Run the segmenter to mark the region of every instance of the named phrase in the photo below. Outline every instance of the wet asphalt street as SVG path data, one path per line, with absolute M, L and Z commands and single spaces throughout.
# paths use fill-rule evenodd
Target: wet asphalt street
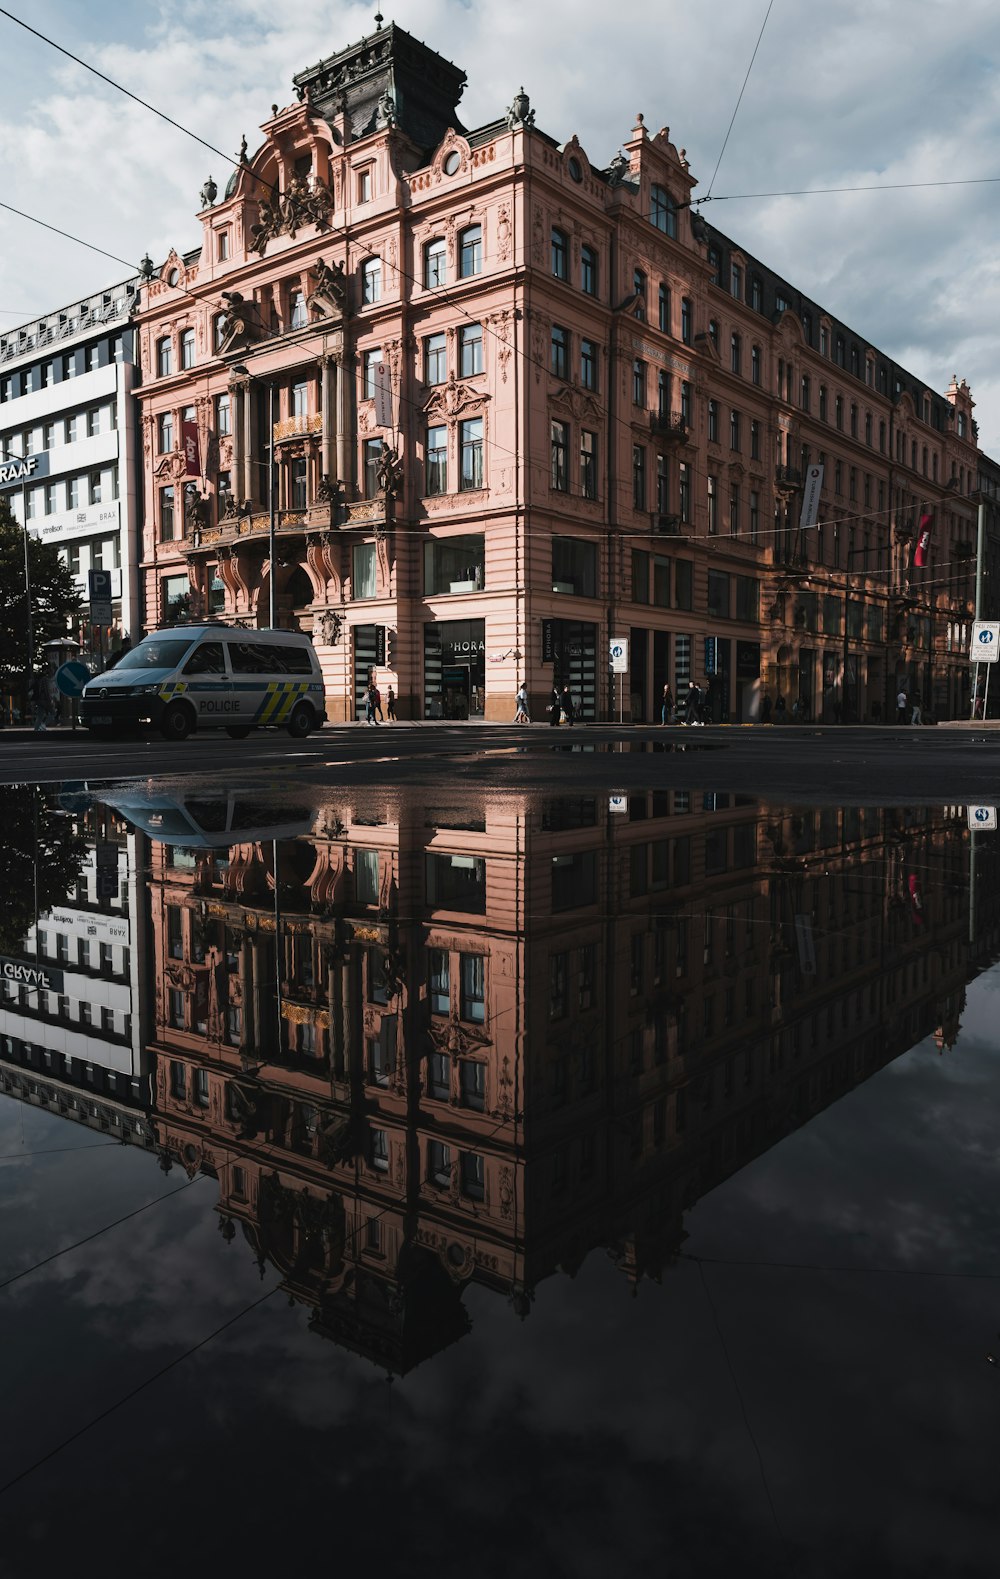
M 485 789 L 564 788 L 579 792 L 611 792 L 668 784 L 821 803 L 988 803 L 1000 797 L 1000 732 L 939 728 L 707 727 L 703 728 L 597 725 L 564 727 L 465 724 L 333 725 L 301 742 L 271 730 L 237 742 L 213 731 L 174 745 L 157 737 L 97 741 L 84 732 L 52 731 L 42 736 L 11 730 L 0 732 L 0 782 L 106 783 L 160 776 L 250 782 L 273 780 L 288 770 L 308 782 L 375 786 L 440 785 L 445 774 L 453 790 L 465 782 L 479 794 Z

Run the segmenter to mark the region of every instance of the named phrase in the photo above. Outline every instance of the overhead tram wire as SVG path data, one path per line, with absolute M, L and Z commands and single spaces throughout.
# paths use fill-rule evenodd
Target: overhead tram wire
M 243 161 L 225 153 L 182 124 L 139 97 L 79 57 L 72 54 L 46 35 L 29 26 L 4 8 L 0 7 L 0 14 L 7 17 L 111 86 L 116 88 L 148 111 L 215 153 L 238 169 L 249 169 Z M 823 189 L 805 189 L 800 192 L 748 194 L 729 194 L 714 198 L 710 191 L 705 197 L 693 200 L 692 207 L 712 201 L 726 201 L 757 196 L 761 198 L 789 195 L 808 195 L 812 192 L 841 192 L 895 189 L 911 187 L 962 185 L 1000 183 L 999 177 L 961 178 L 954 180 L 893 184 L 887 186 L 864 186 Z M 470 323 L 481 325 L 483 332 L 510 349 L 527 365 L 532 365 L 546 373 L 550 371 L 548 364 L 533 356 L 524 348 L 503 340 L 491 326 L 474 317 L 461 303 L 452 303 Z M 44 221 L 4 203 L 0 203 L 1 207 L 79 244 L 132 268 L 134 265 Z M 773 4 L 770 1 L 740 94 L 712 180 L 713 184 L 726 146 Z M 373 251 L 370 255 L 379 259 L 387 269 L 391 267 L 412 284 L 420 285 L 420 281 L 398 262 L 393 265 L 378 252 Z M 221 302 L 207 294 L 200 296 L 183 286 L 179 286 L 183 293 L 200 304 L 207 303 L 221 308 Z M 620 533 L 623 539 L 647 539 L 659 534 L 644 532 Z M 250 172 L 253 180 L 274 192 L 278 188 L 263 177 Z M 495 453 L 503 453 L 515 458 L 515 453 L 491 440 L 487 441 Z M 532 468 L 547 476 L 550 469 L 544 460 L 529 463 Z M 618 478 L 618 487 L 626 498 L 629 491 L 628 478 L 624 475 Z M 632 435 L 632 424 L 624 418 L 616 416 L 613 421 Z M 890 510 L 883 512 L 872 512 L 870 516 L 858 515 L 849 519 L 857 520 L 875 519 L 878 514 L 892 514 Z M 777 535 L 781 528 L 767 528 L 758 532 L 757 537 Z M 400 389 L 399 398 L 423 412 L 417 401 L 403 396 Z M 680 541 L 701 541 L 694 532 L 683 536 Z M 671 541 L 677 542 L 680 534 L 671 534 Z M 741 535 L 729 541 L 740 541 Z M 719 534 L 720 542 L 726 534 Z M 272 339 L 283 338 L 275 335 Z
M 773 0 L 769 0 L 769 4 L 726 135 L 707 195 L 691 201 L 691 207 L 698 207 L 710 201 L 737 201 L 755 197 L 760 198 L 884 190 L 891 190 L 926 187 L 1000 183 L 1000 177 L 963 178 L 935 181 L 851 186 L 840 188 L 816 189 L 803 189 L 796 191 L 750 194 L 725 194 L 720 197 L 713 196 L 711 189 L 714 183 L 773 5 Z M 0 13 L 79 65 L 185 135 L 207 148 L 238 169 L 250 168 L 242 160 L 225 153 L 155 106 L 142 99 L 83 59 L 73 54 L 47 35 L 32 27 L 1 6 Z M 523 347 L 510 346 L 526 365 L 534 365 L 548 373 L 548 365 L 531 356 Z M 393 267 L 413 285 L 421 283 L 397 262 Z M 276 193 L 278 188 L 263 177 L 250 172 L 255 181 Z M 460 302 L 452 304 L 472 323 L 480 323 Z M 490 325 L 483 323 L 483 332 L 503 344 L 507 345 Z M 201 297 L 181 286 L 182 291 L 196 301 L 210 301 L 209 296 Z M 631 424 L 621 417 L 615 417 L 615 423 L 631 432 Z M 372 252 L 388 269 L 391 265 L 380 253 Z M 619 485 L 627 491 L 627 479 L 622 477 Z M 30 215 L 21 215 L 32 220 Z M 70 233 L 57 232 L 66 236 Z M 74 241 L 81 239 L 70 236 Z M 55 230 L 53 226 L 46 227 Z M 102 250 L 92 247 L 96 251 Z
M 31 214 L 0 201 L 0 208 L 38 225 L 86 248 L 106 256 L 141 275 L 141 269 L 132 262 L 110 253 L 78 236 L 53 225 Z M 711 538 L 701 537 L 696 532 L 668 534 L 672 546 L 694 542 L 716 542 L 720 548 L 727 543 L 745 543 L 748 535 L 744 530 L 734 537 L 730 534 L 720 533 Z M 893 514 L 893 506 L 882 510 L 859 512 L 841 519 L 830 517 L 816 525 L 844 526 L 856 523 L 873 522 Z M 223 308 L 220 300 L 207 294 L 199 295 L 181 284 L 175 287 L 197 303 Z M 641 541 L 658 540 L 663 535 L 652 531 L 621 531 L 619 535 L 623 541 Z M 516 453 L 491 437 L 483 442 L 494 453 L 516 459 Z M 533 365 L 549 373 L 547 364 L 531 356 L 522 347 L 515 351 L 527 365 Z M 522 456 L 522 465 L 546 477 L 550 475 L 548 464 L 543 460 L 524 462 Z M 758 528 L 756 541 L 780 535 L 786 528 L 769 526 Z M 424 409 L 418 401 L 399 390 L 396 395 L 401 404 L 406 403 L 422 415 Z M 629 491 L 629 479 L 622 474 L 617 480 L 622 496 L 627 499 Z M 297 343 L 302 344 L 306 340 L 322 337 L 327 331 L 320 325 Z M 262 349 L 285 338 L 279 333 L 255 344 Z M 622 417 L 615 417 L 616 424 L 632 434 L 632 424 Z M 396 269 L 404 277 L 416 284 L 415 278 L 397 264 Z M 871 577 L 890 574 L 890 570 L 876 571 L 864 572 Z M 529 532 L 529 536 L 549 538 L 552 534 L 545 532 Z M 471 322 L 480 325 L 480 320 L 476 319 L 464 309 L 460 308 Z M 500 339 L 488 325 L 482 324 L 483 330 L 495 338 Z M 206 365 L 205 374 L 207 378 L 209 370 Z M 370 254 L 382 258 L 379 253 Z M 824 568 L 816 565 L 815 570 Z M 389 267 L 387 260 L 381 259 Z
M 770 0 L 760 30 L 736 103 L 708 189 L 704 202 L 710 199 L 712 191 L 740 106 L 763 36 L 773 6 L 774 0 Z
M 100 79 L 135 102 L 223 159 L 232 158 L 186 127 L 95 67 L 6 9 L 0 6 L 0 14 Z

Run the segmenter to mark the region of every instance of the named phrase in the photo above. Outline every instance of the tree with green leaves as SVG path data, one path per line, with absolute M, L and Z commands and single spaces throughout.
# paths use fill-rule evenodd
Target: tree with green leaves
M 25 579 L 23 530 L 13 513 L 7 494 L 0 494 L 0 682 L 5 690 L 26 687 L 28 655 L 28 613 Z M 34 651 L 39 654 L 44 642 L 67 635 L 72 620 L 81 610 L 82 600 L 74 578 L 55 547 L 29 533 L 29 571 Z

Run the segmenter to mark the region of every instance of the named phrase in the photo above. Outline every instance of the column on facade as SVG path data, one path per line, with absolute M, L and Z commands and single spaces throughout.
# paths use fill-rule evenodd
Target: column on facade
M 350 419 L 349 399 L 350 381 L 347 375 L 347 356 L 343 353 L 336 355 L 336 437 L 337 473 L 340 480 L 344 485 L 347 496 L 351 497 L 352 476 L 353 470 L 348 449 L 348 439 Z
M 334 465 L 336 451 L 337 429 L 335 401 L 339 392 L 336 364 L 331 356 L 326 355 L 321 358 L 321 418 L 322 424 L 320 476 L 335 477 Z
M 261 496 L 259 484 L 255 485 L 253 457 L 253 393 L 252 386 L 248 385 L 243 389 L 242 408 L 243 473 L 240 492 L 243 498 L 257 502 Z
M 234 382 L 230 386 L 232 401 L 232 450 L 231 489 L 235 498 L 243 499 L 249 496 L 246 487 L 246 424 L 245 409 L 247 402 L 247 384 Z

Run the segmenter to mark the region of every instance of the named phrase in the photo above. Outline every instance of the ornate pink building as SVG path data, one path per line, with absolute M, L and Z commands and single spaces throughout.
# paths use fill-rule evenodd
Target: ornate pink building
M 466 132 L 456 113 L 465 74 L 393 24 L 297 76 L 295 102 L 273 112 L 220 198 L 210 181 L 203 192 L 201 247 L 169 258 L 144 290 L 139 320 L 146 489 L 143 558 L 147 627 L 184 613 L 266 624 L 273 579 L 277 622 L 311 632 L 325 670 L 330 717 L 353 718 L 370 671 L 398 692 L 400 717 L 511 717 L 517 682 L 526 678 L 537 715 L 555 683 L 568 682 L 583 717 L 657 718 L 664 682 L 682 695 L 692 677 L 707 687 L 716 719 L 754 719 L 763 689 L 805 699 L 813 716 L 882 716 L 901 678 L 949 713 L 964 702 L 977 452 L 969 388 L 956 379 L 941 397 L 703 221 L 691 204 L 695 180 L 666 128 L 651 135 L 641 117 L 610 166 L 594 166 L 576 137 L 561 146 L 539 129 L 523 89 L 499 120 Z M 818 523 L 800 531 L 804 477 L 812 464 L 824 466 Z M 607 671 L 610 638 L 630 639 L 624 695 Z M 182 422 L 198 425 L 198 477 L 186 478 Z M 912 567 L 921 516 L 934 518 L 927 565 Z M 273 429 L 276 553 L 270 564 L 269 424 Z

